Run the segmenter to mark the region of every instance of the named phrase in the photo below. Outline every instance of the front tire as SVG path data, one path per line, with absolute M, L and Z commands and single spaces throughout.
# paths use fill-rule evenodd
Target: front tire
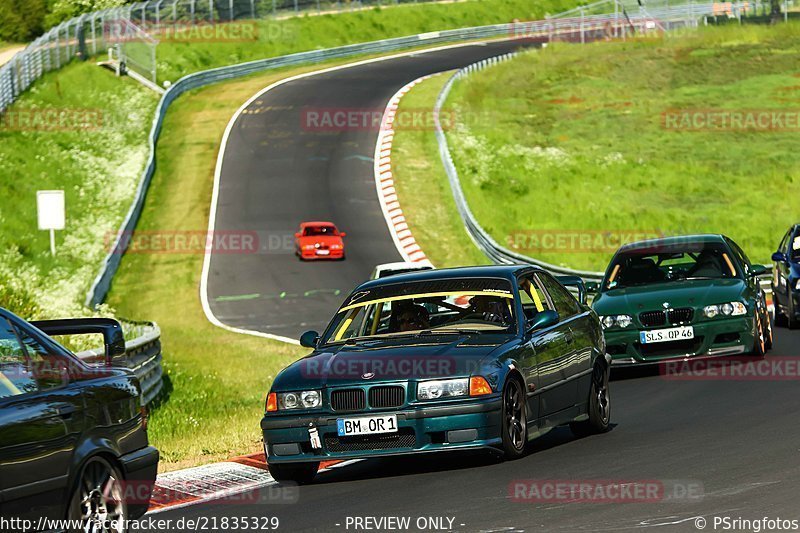
M 574 435 L 578 437 L 584 437 L 592 434 L 603 433 L 609 430 L 611 409 L 609 386 L 610 369 L 603 365 L 597 364 L 593 370 L 588 403 L 588 419 L 584 421 L 570 423 L 570 428 Z
M 312 482 L 318 470 L 319 466 L 319 462 L 309 462 L 307 463 L 281 464 L 268 464 L 268 470 L 274 479 L 279 482 L 293 482 L 299 484 L 307 484 Z
M 501 415 L 502 447 L 505 460 L 511 460 L 522 457 L 525 453 L 527 442 L 527 419 L 526 396 L 520 380 L 512 377 L 508 379 L 503 390 Z
M 72 529 L 73 532 L 87 531 L 86 526 L 92 524 L 97 527 L 88 530 L 100 533 L 127 533 L 128 507 L 123 495 L 123 478 L 118 468 L 102 457 L 93 457 L 83 466 L 74 487 L 68 510 L 68 519 L 82 524 L 81 529 Z
M 762 323 L 761 314 L 757 309 L 754 315 L 754 330 L 753 332 L 754 342 L 752 351 L 750 352 L 752 356 L 759 358 L 764 356 L 766 352 L 766 340 L 765 329 Z

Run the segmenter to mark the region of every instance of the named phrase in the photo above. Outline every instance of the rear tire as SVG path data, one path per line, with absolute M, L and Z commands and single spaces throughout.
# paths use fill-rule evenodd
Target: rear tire
M 75 523 L 81 521 L 82 527 L 78 529 L 69 529 L 71 533 L 84 531 L 87 524 L 94 523 L 99 523 L 103 526 L 90 530 L 102 533 L 127 533 L 127 521 L 129 517 L 129 509 L 124 497 L 123 477 L 119 469 L 109 461 L 99 456 L 95 456 L 89 459 L 82 468 L 73 488 L 73 493 L 69 504 L 67 518 Z
M 772 319 L 771 315 L 765 305 L 765 310 L 763 316 L 764 321 L 765 345 L 765 352 L 771 350 L 773 347 L 773 326 Z
M 570 428 L 574 435 L 578 437 L 582 437 L 594 434 L 603 433 L 609 430 L 610 426 L 611 403 L 610 399 L 609 386 L 610 368 L 598 363 L 593 371 L 588 403 L 588 411 L 589 418 L 584 421 L 570 423 Z
M 525 453 L 527 445 L 527 421 L 526 394 L 520 380 L 515 377 L 510 377 L 503 388 L 501 415 L 501 431 L 503 455 L 506 460 L 512 460 L 522 457 Z
M 308 463 L 280 464 L 268 464 L 268 470 L 274 479 L 279 482 L 293 482 L 299 484 L 307 484 L 312 482 L 318 470 L 319 466 L 319 462 L 310 462 Z

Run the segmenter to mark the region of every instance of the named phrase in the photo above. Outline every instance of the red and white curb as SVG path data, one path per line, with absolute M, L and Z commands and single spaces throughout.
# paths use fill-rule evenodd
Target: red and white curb
M 398 251 L 405 261 L 431 264 L 414 238 L 403 213 L 394 184 L 394 176 L 392 172 L 391 153 L 395 132 L 393 125 L 399 104 L 403 96 L 413 87 L 436 74 L 419 78 L 407 84 L 391 97 L 382 117 L 374 158 L 374 175 L 378 196 L 382 211 L 394 243 Z
M 232 458 L 228 461 L 159 474 L 152 492 L 150 507 L 148 512 L 152 514 L 207 502 L 251 504 L 268 498 L 271 503 L 295 503 L 296 495 L 292 490 L 294 486 L 286 485 L 286 490 L 266 495 L 258 491 L 279 484 L 269 473 L 264 453 Z M 319 473 L 351 464 L 358 461 L 324 461 L 320 464 Z

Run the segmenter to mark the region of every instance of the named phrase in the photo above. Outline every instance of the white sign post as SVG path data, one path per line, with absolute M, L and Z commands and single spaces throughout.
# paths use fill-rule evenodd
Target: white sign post
M 55 246 L 55 230 L 63 230 L 65 227 L 65 202 L 63 190 L 46 190 L 37 192 L 38 229 L 42 230 L 50 230 L 50 241 L 51 253 L 54 257 L 56 253 Z

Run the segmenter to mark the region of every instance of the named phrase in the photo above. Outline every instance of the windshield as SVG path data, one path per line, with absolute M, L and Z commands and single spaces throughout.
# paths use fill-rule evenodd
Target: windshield
M 665 247 L 652 247 L 630 250 L 618 254 L 610 266 L 604 285 L 605 290 L 694 279 L 728 279 L 737 277 L 737 272 L 728 249 L 723 243 L 682 243 Z
M 790 242 L 790 257 L 792 261 L 800 261 L 800 234 L 796 234 Z
M 512 288 L 507 280 L 488 278 L 464 278 L 448 280 L 438 280 L 389 284 L 351 294 L 339 310 L 321 340 L 324 344 L 371 337 L 389 337 L 413 334 L 437 334 L 462 333 L 477 334 L 511 332 L 516 330 Z
M 305 228 L 304 232 L 304 236 L 317 236 L 336 235 L 337 233 L 335 226 L 310 226 Z

